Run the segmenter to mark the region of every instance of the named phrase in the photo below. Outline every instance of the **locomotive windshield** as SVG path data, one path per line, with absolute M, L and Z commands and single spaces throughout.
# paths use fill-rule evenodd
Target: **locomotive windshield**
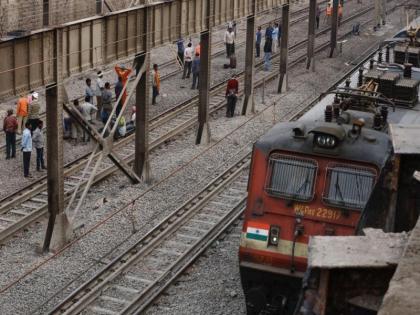
M 309 201 L 313 198 L 314 190 L 315 177 L 317 170 L 317 164 L 315 160 L 300 158 L 279 154 L 272 154 L 269 159 L 269 169 L 265 187 L 267 193 L 273 196 L 302 201 Z
M 323 200 L 328 204 L 335 206 L 354 209 L 358 209 L 362 210 L 365 206 L 369 198 L 375 183 L 376 173 L 374 169 L 363 168 L 355 166 L 334 165 L 327 168 L 327 180 L 323 196 Z

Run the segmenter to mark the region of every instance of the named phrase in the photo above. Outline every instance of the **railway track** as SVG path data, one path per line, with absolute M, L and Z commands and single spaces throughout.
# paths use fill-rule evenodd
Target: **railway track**
M 47 211 L 46 177 L 38 182 L 0 201 L 0 241 L 4 240 L 31 223 L 41 218 Z M 195 126 L 196 122 L 196 106 L 198 102 L 198 96 L 153 119 L 150 125 L 150 151 L 154 150 L 169 140 Z M 89 155 L 86 155 L 66 168 L 64 172 L 65 178 L 64 186 L 65 192 L 65 201 L 68 201 L 79 181 L 84 166 L 87 161 Z M 210 114 L 214 114 L 225 106 L 225 82 L 222 82 L 212 88 L 210 102 Z M 134 160 L 134 135 L 130 135 L 118 142 L 115 146 L 120 155 L 128 164 Z M 273 70 L 269 73 L 260 70 L 256 74 L 255 88 L 261 86 L 267 82 L 277 78 L 279 63 L 273 63 Z M 118 168 L 109 161 L 104 161 L 96 175 L 94 183 L 98 182 L 115 172 Z M 290 47 L 290 54 L 296 53 L 307 41 L 303 40 Z M 343 24 L 370 11 L 372 6 L 342 21 Z M 306 59 L 306 53 L 295 58 L 290 64 L 291 67 Z M 323 50 L 329 45 L 328 41 L 316 48 L 316 52 Z M 83 189 L 93 168 L 88 171 L 87 176 L 82 185 Z M 316 35 L 321 36 L 329 31 L 325 28 Z M 262 62 L 257 64 L 257 68 L 261 70 Z M 240 78 L 243 85 L 243 72 Z
M 175 59 L 171 59 L 164 62 L 159 65 L 161 72 L 165 72 L 164 69 L 173 67 L 177 69 L 168 72 L 162 75 L 161 80 L 164 81 L 169 79 L 174 76 L 179 75 L 183 71 L 178 64 Z M 292 12 L 291 15 L 293 17 L 297 16 L 297 18 L 291 21 L 290 24 L 291 26 L 303 21 L 309 17 L 306 14 L 309 10 L 308 8 L 305 8 Z M 213 49 L 219 49 L 214 53 L 212 55 L 213 58 L 223 55 L 225 53 L 224 42 L 222 41 L 218 41 L 213 44 Z M 260 25 L 263 29 L 265 27 L 269 24 L 280 19 L 276 18 L 269 21 L 270 22 L 265 22 Z M 240 48 L 245 46 L 245 40 L 240 40 L 236 45 L 236 49 Z M 0 150 L 2 153 L 6 149 L 5 143 L 0 143 Z M 46 113 L 44 112 L 40 114 L 40 119 L 45 121 L 46 117 Z M 16 145 L 20 145 L 21 137 L 18 135 L 16 141 Z M 0 138 L 4 139 L 4 132 L 0 129 Z M 82 102 L 84 101 L 84 97 L 79 97 L 78 100 Z M 323 1 L 320 4 L 328 2 L 327 1 Z M 115 86 L 112 84 L 111 89 Z M 305 15 L 299 16 L 304 13 Z M 132 77 L 131 80 L 135 80 Z
M 247 172 L 251 156 L 247 154 L 226 170 L 206 186 L 202 191 L 164 219 L 134 245 L 125 252 L 112 260 L 106 267 L 79 288 L 70 296 L 53 310 L 49 314 L 77 314 L 85 309 L 100 314 L 130 314 L 142 310 L 142 306 L 150 303 L 165 288 L 196 258 L 229 226 L 239 217 L 244 208 L 246 196 L 247 180 Z

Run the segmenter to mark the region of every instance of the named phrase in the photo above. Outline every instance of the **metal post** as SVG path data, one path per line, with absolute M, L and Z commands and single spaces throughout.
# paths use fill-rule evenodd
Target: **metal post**
M 281 46 L 280 53 L 281 51 L 280 60 L 280 75 L 278 87 L 278 93 L 281 93 L 287 90 L 288 86 L 287 70 L 288 66 L 288 49 L 289 27 L 289 18 L 290 12 L 289 3 L 282 5 L 282 29 Z
M 148 74 L 142 76 L 139 83 L 136 88 L 136 114 L 135 145 L 135 150 L 134 171 L 139 178 L 143 177 L 146 182 L 150 181 L 149 145 L 149 102 L 150 88 Z M 149 52 L 136 56 L 136 68 L 137 74 L 143 63 L 147 62 L 147 69 L 149 69 L 150 58 Z
M 59 248 L 63 246 L 67 241 L 70 228 L 64 209 L 64 178 L 63 169 L 62 114 L 63 109 L 62 105 L 63 97 L 61 82 L 62 52 L 62 31 L 58 29 L 55 30 L 54 51 L 54 78 L 56 83 L 46 87 L 46 117 L 48 126 L 47 131 L 47 176 L 48 198 L 48 205 L 49 217 L 45 240 L 44 241 L 43 250 L 48 251 L 50 247 Z
M 333 7 L 331 29 L 330 48 L 330 53 L 329 58 L 332 58 L 334 55 L 334 51 L 337 45 L 337 41 L 338 23 L 338 10 L 339 0 L 333 0 Z
M 309 71 L 310 67 L 312 71 L 315 71 L 314 56 L 315 35 L 316 21 L 316 16 L 317 0 L 310 0 L 309 9 L 309 15 L 308 36 L 307 57 L 307 65 L 306 67 Z
M 204 133 L 204 143 L 206 144 L 210 142 L 210 138 L 209 115 L 208 111 L 209 105 L 210 78 L 211 66 L 211 21 L 213 9 L 213 0 L 207 0 L 207 30 L 200 33 L 200 43 L 201 49 L 200 62 L 199 85 L 199 95 L 198 118 L 199 127 L 198 125 L 196 140 L 196 145 L 200 144 Z
M 136 56 L 136 71 L 138 72 L 144 63 L 146 63 L 146 73 L 141 77 L 136 89 L 136 114 L 135 147 L 134 171 L 139 178 L 143 177 L 146 183 L 150 182 L 151 176 L 150 172 L 149 153 L 149 117 L 150 87 L 149 80 L 150 58 L 150 38 L 151 16 L 150 11 L 148 8 L 145 12 L 146 16 L 144 22 L 144 32 L 143 41 L 145 44 L 144 53 Z
M 246 46 L 245 67 L 245 71 L 244 102 L 242 110 L 242 115 L 246 115 L 248 108 L 251 108 L 251 112 L 255 114 L 254 93 L 254 67 L 255 59 L 254 55 L 255 39 L 255 7 L 256 1 L 254 0 L 252 5 L 253 9 L 252 14 L 247 17 L 247 25 Z

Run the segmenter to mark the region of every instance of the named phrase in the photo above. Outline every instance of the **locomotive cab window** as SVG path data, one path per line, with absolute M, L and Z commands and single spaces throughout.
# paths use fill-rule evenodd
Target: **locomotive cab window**
M 313 199 L 316 174 L 318 166 L 315 160 L 280 154 L 271 154 L 269 160 L 269 164 L 265 187 L 265 191 L 271 196 L 300 201 L 309 201 Z
M 330 205 L 345 208 L 362 210 L 365 206 L 370 196 L 376 180 L 376 172 L 374 169 L 355 166 L 343 165 L 330 165 L 327 169 L 325 189 L 324 188 L 323 198 L 324 202 Z

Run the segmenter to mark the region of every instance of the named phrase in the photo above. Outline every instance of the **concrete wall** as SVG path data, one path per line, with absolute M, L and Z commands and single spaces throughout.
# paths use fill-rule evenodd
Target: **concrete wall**
M 43 27 L 43 0 L 0 0 L 0 32 L 2 36 L 7 32 L 17 30 L 36 30 Z M 49 10 L 50 16 L 50 24 L 55 25 L 95 15 L 96 11 L 96 4 L 95 0 L 50 0 Z

